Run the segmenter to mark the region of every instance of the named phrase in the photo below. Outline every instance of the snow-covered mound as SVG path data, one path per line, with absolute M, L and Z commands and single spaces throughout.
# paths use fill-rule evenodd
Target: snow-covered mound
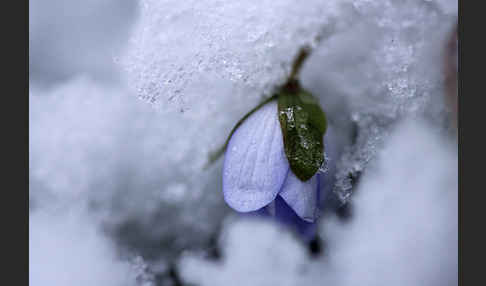
M 31 285 L 76 285 L 78 278 L 89 276 L 93 279 L 83 284 L 100 285 L 147 284 L 170 285 L 181 280 L 203 285 L 234 285 L 233 277 L 240 277 L 239 283 L 297 285 L 441 285 L 456 281 L 457 218 L 455 152 L 447 135 L 449 116 L 444 100 L 442 58 L 445 42 L 457 20 L 457 1 L 398 0 L 268 1 L 176 0 L 103 1 L 30 1 L 29 38 L 30 50 L 29 141 L 30 217 Z M 325 256 L 309 259 L 305 246 L 284 230 L 263 222 L 239 221 L 223 201 L 221 189 L 221 159 L 206 168 L 210 152 L 218 149 L 239 119 L 285 81 L 297 51 L 307 43 L 314 48 L 300 74 L 301 84 L 319 100 L 333 128 L 342 156 L 337 159 L 335 194 L 343 201 L 352 200 L 353 215 L 348 225 L 341 225 L 329 215 L 323 218 L 320 233 L 325 242 Z M 207 255 L 220 246 L 222 261 L 208 260 Z M 397 124 L 405 119 L 421 118 L 417 123 Z M 83 257 L 84 261 L 62 260 L 71 255 Z M 61 277 L 53 270 L 64 268 L 67 274 Z M 217 274 L 202 278 L 204 272 Z M 77 219 L 69 219 L 75 209 Z M 54 268 L 39 268 L 42 263 Z

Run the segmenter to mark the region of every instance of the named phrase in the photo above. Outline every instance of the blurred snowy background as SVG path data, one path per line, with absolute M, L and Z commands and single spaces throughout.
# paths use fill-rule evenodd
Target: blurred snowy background
M 29 279 L 32 286 L 99 285 L 388 285 L 457 285 L 457 144 L 444 95 L 443 54 L 447 40 L 457 20 L 457 0 L 311 0 L 302 2 L 287 0 L 230 1 L 116 0 L 30 0 L 29 31 L 30 88 L 29 93 L 29 206 Z M 222 160 L 204 169 L 209 153 L 222 145 L 234 124 L 251 108 L 270 95 L 273 87 L 284 82 L 298 48 L 311 43 L 315 50 L 302 69 L 302 84 L 319 99 L 337 133 L 341 155 L 337 162 L 335 200 L 350 206 L 350 218 L 342 219 L 331 210 L 321 220 L 319 231 L 325 247 L 321 256 L 310 256 L 306 247 L 288 231 L 270 223 L 240 218 L 223 202 L 221 188 Z M 312 43 L 316 34 L 325 35 L 321 43 Z

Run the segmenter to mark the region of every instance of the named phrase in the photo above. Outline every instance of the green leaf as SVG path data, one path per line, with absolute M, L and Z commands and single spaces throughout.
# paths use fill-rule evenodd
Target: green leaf
M 279 119 L 283 136 L 285 153 L 292 171 L 301 181 L 307 181 L 317 172 L 324 161 L 324 148 L 323 139 L 327 126 L 325 114 L 320 107 L 318 101 L 308 92 L 301 88 L 297 81 L 293 79 L 278 92 L 278 105 Z

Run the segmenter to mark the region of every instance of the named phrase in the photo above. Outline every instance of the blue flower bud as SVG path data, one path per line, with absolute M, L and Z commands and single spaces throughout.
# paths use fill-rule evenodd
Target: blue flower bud
M 241 212 L 255 211 L 267 205 L 273 201 L 279 192 L 289 172 L 289 165 L 285 155 L 281 130 L 278 118 L 277 103 L 272 101 L 262 107 L 247 118 L 234 132 L 226 148 L 223 170 L 223 192 L 225 201 L 234 209 Z
M 223 192 L 224 198 L 228 205 L 237 211 L 245 213 L 257 212 L 266 216 L 272 216 L 300 233 L 305 240 L 310 240 L 315 235 L 316 221 L 319 215 L 319 205 L 326 194 L 322 194 L 321 190 L 328 192 L 332 189 L 328 186 L 324 186 L 321 182 L 325 180 L 327 184 L 332 184 L 332 178 L 328 179 L 326 174 L 315 173 L 310 179 L 303 181 L 297 177 L 291 169 L 285 152 L 283 135 L 279 117 L 277 100 L 271 100 L 260 108 L 249 115 L 233 132 L 227 144 L 223 168 Z M 329 140 L 324 137 L 323 141 L 327 144 Z

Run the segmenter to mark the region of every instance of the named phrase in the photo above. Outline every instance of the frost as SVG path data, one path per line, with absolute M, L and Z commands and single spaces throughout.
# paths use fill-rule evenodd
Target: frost
M 78 78 L 48 90 L 31 89 L 29 114 L 30 134 L 29 154 L 30 199 L 33 210 L 49 208 L 69 209 L 83 204 L 101 217 L 101 224 L 122 245 L 136 249 L 146 257 L 158 258 L 169 258 L 186 248 L 195 248 L 205 245 L 219 225 L 226 210 L 223 206 L 218 168 L 201 171 L 207 159 L 207 153 L 201 152 L 203 148 L 209 149 L 211 138 L 202 136 L 199 127 L 189 118 L 185 118 L 178 113 L 158 113 L 148 105 L 117 86 L 98 83 L 88 78 Z M 158 245 L 162 241 L 166 247 L 152 249 L 152 245 Z M 195 231 L 199 235 L 184 235 Z M 192 162 L 187 165 L 180 162 Z
M 225 255 L 224 261 L 216 263 L 207 262 L 200 257 L 187 255 L 182 257 L 180 263 L 181 274 L 185 281 L 202 285 L 220 286 L 225 285 L 280 285 L 284 286 L 299 285 L 298 279 L 307 262 L 305 248 L 288 232 L 274 224 L 256 220 L 239 220 L 226 225 L 226 229 L 221 238 Z
M 92 222 L 79 214 L 72 211 L 67 215 L 60 216 L 56 213 L 36 211 L 29 216 L 29 285 L 35 286 L 90 285 L 123 286 L 132 286 L 136 285 L 137 274 L 141 272 L 133 268 L 131 262 L 122 260 L 117 254 L 108 238 L 94 228 Z M 143 286 L 154 286 L 147 283 Z
M 438 121 L 446 120 L 442 99 L 442 81 L 439 56 L 444 38 L 455 21 L 454 1 L 427 1 L 419 0 L 397 1 L 306 1 L 305 5 L 297 5 L 292 1 L 247 1 L 240 3 L 213 0 L 207 1 L 141 1 L 139 18 L 120 62 L 124 76 L 134 93 L 164 110 L 189 111 L 203 118 L 224 107 L 231 106 L 228 115 L 235 123 L 243 114 L 271 92 L 279 84 L 284 83 L 292 61 L 301 45 L 313 43 L 316 48 L 302 69 L 302 84 L 324 103 L 324 109 L 330 109 L 330 121 L 342 121 L 342 133 L 351 132 L 349 126 L 356 123 L 357 135 L 352 147 L 346 149 L 337 174 L 336 193 L 344 200 L 352 193 L 349 177 L 358 176 L 380 147 L 391 125 L 403 115 L 428 113 Z M 318 34 L 325 35 L 319 44 L 312 42 Z
M 439 124 L 447 120 L 443 99 L 442 58 L 440 57 L 444 48 L 444 42 L 456 20 L 455 15 L 445 12 L 437 2 L 429 1 L 353 1 L 353 9 L 342 15 L 351 21 L 348 28 L 332 35 L 312 54 L 302 72 L 302 84 L 315 95 L 320 97 L 323 107 L 331 121 L 337 122 L 340 129 L 355 134 L 339 163 L 335 192 L 345 201 L 352 192 L 350 177 L 357 177 L 374 157 L 395 122 L 404 116 L 425 114 Z
M 442 47 L 457 17 L 457 1 L 395 0 L 272 1 L 268 0 L 232 1 L 155 1 L 41 1 L 31 0 L 29 20 L 29 177 L 30 279 L 32 285 L 174 285 L 177 278 L 200 285 L 393 285 L 449 285 L 457 281 L 457 187 L 456 154 L 442 134 L 449 119 L 443 100 Z M 223 222 L 230 210 L 223 201 L 221 187 L 221 160 L 204 170 L 209 153 L 222 145 L 234 124 L 285 80 L 300 46 L 310 43 L 315 49 L 301 69 L 300 83 L 319 100 L 333 129 L 333 150 L 326 150 L 337 165 L 327 172 L 337 174 L 336 195 L 352 203 L 354 216 L 347 225 L 323 216 L 320 233 L 327 244 L 323 257 L 309 259 L 305 246 L 277 226 L 261 222 Z M 423 118 L 426 123 L 396 124 L 404 118 Z M 324 35 L 320 43 L 312 42 L 317 34 Z M 75 219 L 69 215 L 81 208 Z M 221 237 L 216 247 L 214 237 Z
M 457 146 L 451 139 L 441 135 L 435 127 L 420 120 L 409 120 L 400 123 L 385 141 L 384 148 L 378 152 L 377 160 L 369 166 L 352 200 L 354 216 L 349 224 L 343 225 L 336 221 L 328 220 L 323 224 L 322 235 L 328 238 L 329 256 L 328 267 L 335 278 L 335 285 L 349 286 L 354 285 L 458 285 L 458 191 Z
M 319 172 L 323 173 L 327 173 L 328 172 L 330 168 L 329 167 L 329 163 L 332 159 L 331 160 L 325 151 L 324 156 L 324 160 L 319 168 Z
M 415 285 L 456 285 L 458 280 L 457 265 L 458 238 L 457 199 L 457 155 L 449 138 L 443 138 L 433 127 L 421 121 L 409 120 L 401 123 L 385 142 L 384 149 L 378 153 L 378 158 L 369 168 L 353 200 L 353 219 L 345 225 L 332 217 L 321 219 L 320 234 L 326 240 L 325 255 L 310 260 L 304 248 L 284 230 L 280 230 L 276 225 L 266 225 L 262 222 L 241 220 L 226 224 L 221 239 L 224 256 L 222 260 L 215 262 L 191 253 L 182 257 L 180 263 L 181 274 L 185 281 L 202 285 L 324 285 L 346 286 L 363 285 L 394 285 L 398 286 Z M 427 159 L 418 167 L 416 162 L 426 155 Z
M 232 97 L 243 96 L 254 103 L 258 102 L 262 95 L 270 92 L 276 84 L 284 82 L 286 76 L 290 71 L 291 62 L 302 45 L 311 43 L 318 33 L 333 23 L 339 9 L 337 1 L 306 1 L 306 5 L 300 5 L 292 1 L 251 0 L 242 2 L 214 0 L 202 1 L 165 1 L 143 0 L 141 4 L 141 15 L 121 62 L 126 72 L 126 77 L 137 95 L 164 108 L 194 109 L 198 105 L 202 105 L 206 108 L 211 107 L 208 103 L 220 97 Z M 230 92 L 223 89 L 223 85 L 229 85 L 234 89 Z

